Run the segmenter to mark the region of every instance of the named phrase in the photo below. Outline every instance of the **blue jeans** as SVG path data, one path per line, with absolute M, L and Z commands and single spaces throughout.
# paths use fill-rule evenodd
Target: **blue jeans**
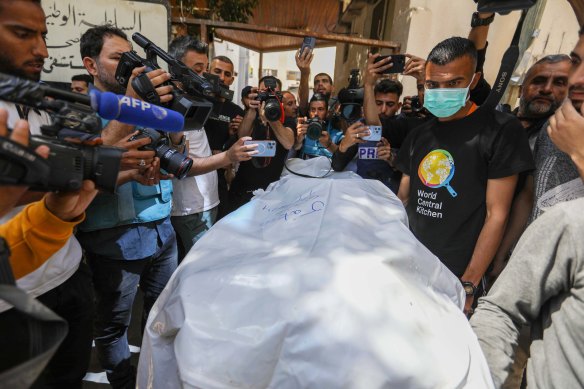
M 145 325 L 151 308 L 173 273 L 177 265 L 177 254 L 176 239 L 173 234 L 152 256 L 137 260 L 115 260 L 87 252 L 87 258 L 93 273 L 93 279 L 97 301 L 97 312 L 94 329 L 94 338 L 101 366 L 106 370 L 108 379 L 113 388 L 130 388 L 135 386 L 135 371 L 130 362 L 130 352 L 127 337 L 127 331 L 130 321 L 133 302 L 139 285 L 144 295 L 144 301 L 142 317 L 142 331 Z
M 177 236 L 178 254 L 178 262 L 179 264 L 182 260 L 199 239 L 210 229 L 217 219 L 218 207 L 215 207 L 209 210 L 194 214 L 182 216 L 172 216 L 171 219 L 172 224 Z

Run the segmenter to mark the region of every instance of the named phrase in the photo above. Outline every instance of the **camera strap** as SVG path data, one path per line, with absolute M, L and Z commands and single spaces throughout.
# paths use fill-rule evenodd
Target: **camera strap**
M 15 104 L 16 108 L 20 118 L 23 120 L 28 120 L 28 116 L 30 111 L 30 107 L 24 106 L 24 107 L 18 104 Z
M 527 14 L 527 10 L 523 10 L 522 12 L 511 43 L 509 48 L 505 52 L 501 62 L 501 66 L 498 73 L 495 84 L 482 107 L 494 109 L 499 103 L 503 97 L 504 94 L 514 70 L 519 57 L 519 40 L 522 32 L 523 24 Z

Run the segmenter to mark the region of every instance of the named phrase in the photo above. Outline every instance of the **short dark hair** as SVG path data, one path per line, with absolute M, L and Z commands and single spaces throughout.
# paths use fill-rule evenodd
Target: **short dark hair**
M 374 92 L 375 93 L 385 94 L 390 93 L 396 94 L 398 98 L 400 97 L 403 92 L 403 86 L 400 81 L 394 80 L 384 79 L 381 80 L 375 85 Z
M 457 59 L 467 56 L 471 58 L 473 62 L 473 71 L 476 67 L 477 59 L 477 51 L 473 42 L 466 38 L 458 37 L 451 37 L 439 43 L 433 48 L 428 56 L 426 63 L 431 63 L 442 66 L 450 63 Z
M 562 62 L 566 61 L 567 62 L 571 62 L 570 56 L 563 54 L 553 54 L 551 55 L 547 55 L 543 57 L 537 61 L 529 68 L 525 74 L 523 80 L 527 80 L 533 71 L 534 67 L 538 65 L 544 64 L 553 64 Z
M 88 85 L 92 83 L 93 83 L 93 77 L 87 74 L 77 74 L 79 75 L 74 75 L 71 79 L 72 83 L 74 81 L 80 81 L 88 83 L 86 84 Z
M 582 25 L 579 31 L 579 35 L 584 35 L 584 25 Z
M 41 0 L 30 0 L 28 1 L 36 4 L 42 7 Z M 4 2 L 0 1 L 0 13 L 2 12 L 4 7 L 3 8 L 3 3 Z
M 224 56 L 214 56 L 216 57 L 212 58 L 211 62 L 217 60 L 225 63 L 232 64 L 230 65 L 234 66 L 233 62 L 228 57 Z
M 329 80 L 329 83 L 330 81 L 331 85 L 333 85 L 333 81 L 330 75 L 326 73 L 319 73 L 314 76 L 313 82 L 313 84 L 316 77 L 325 75 Z
M 328 99 L 326 95 L 321 93 L 314 93 L 309 102 L 309 104 L 313 102 L 320 101 L 321 101 L 325 102 L 325 106 L 328 107 Z
M 105 37 L 110 37 L 117 36 L 127 41 L 128 39 L 126 34 L 120 29 L 112 25 L 108 24 L 104 25 L 93 27 L 83 33 L 80 39 L 80 52 L 82 58 L 89 57 L 94 59 L 98 58 L 102 50 Z
M 208 45 L 205 43 L 194 38 L 190 36 L 181 36 L 176 38 L 169 44 L 169 48 L 168 53 L 176 59 L 181 60 L 186 55 L 188 51 L 194 51 L 200 54 L 208 55 Z
M 274 79 L 276 82 L 280 90 L 282 89 L 282 82 L 277 78 L 273 76 L 269 75 L 261 78 L 260 79 L 258 83 L 258 86 L 267 79 Z

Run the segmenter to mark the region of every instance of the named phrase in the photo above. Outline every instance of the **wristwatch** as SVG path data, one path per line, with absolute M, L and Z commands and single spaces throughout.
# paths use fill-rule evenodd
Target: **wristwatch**
M 494 13 L 489 17 L 483 19 L 479 17 L 479 12 L 475 12 L 472 14 L 471 25 L 472 28 L 482 26 L 486 26 L 492 23 L 494 19 L 495 15 L 495 13 Z
M 466 296 L 475 296 L 477 291 L 477 287 L 471 282 L 467 281 L 462 281 L 461 279 L 461 283 L 465 292 Z

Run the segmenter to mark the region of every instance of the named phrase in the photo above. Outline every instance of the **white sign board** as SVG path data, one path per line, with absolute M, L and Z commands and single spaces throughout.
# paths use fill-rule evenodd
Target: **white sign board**
M 46 0 L 42 2 L 45 13 L 48 32 L 47 37 L 47 44 L 49 56 L 45 61 L 43 69 L 42 79 L 46 81 L 63 82 L 69 82 L 73 75 L 86 73 L 80 53 L 79 41 L 82 34 L 90 28 L 105 24 L 110 24 L 119 28 L 127 34 L 130 41 L 133 32 L 140 32 L 164 50 L 168 48 L 168 11 L 165 5 L 135 1 L 111 0 L 78 1 L 72 0 Z M 133 47 L 143 57 L 144 52 L 134 42 Z

